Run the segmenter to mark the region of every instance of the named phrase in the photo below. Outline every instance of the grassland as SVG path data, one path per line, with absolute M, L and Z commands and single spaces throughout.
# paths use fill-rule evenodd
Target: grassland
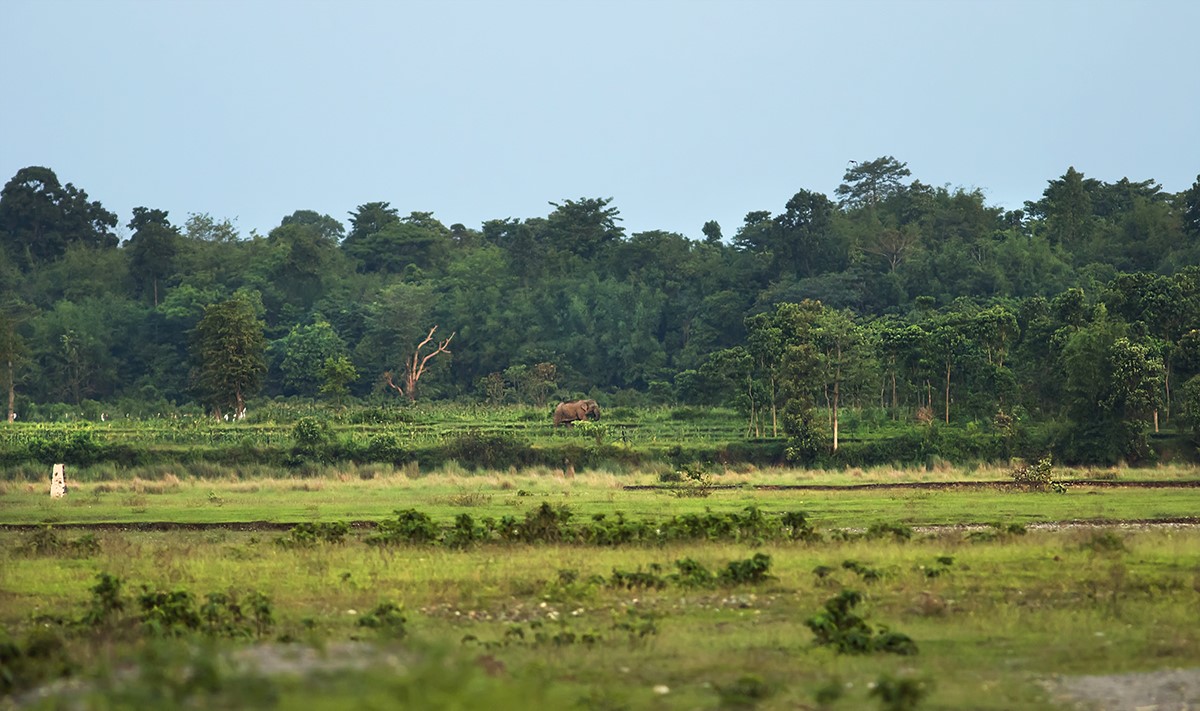
M 1195 516 L 1196 489 L 1145 489 L 1071 485 L 1062 494 L 983 486 L 936 490 L 761 490 L 753 484 L 1002 481 L 1004 469 L 847 470 L 836 475 L 767 468 L 713 473 L 708 491 L 624 488 L 659 483 L 657 472 L 448 471 L 427 474 L 411 468 L 334 467 L 307 478 L 230 474 L 203 478 L 157 469 L 76 484 L 66 499 L 50 502 L 43 482 L 15 480 L 0 485 L 0 522 L 54 526 L 0 530 L 0 618 L 18 655 L 9 705 L 57 707 L 66 700 L 93 708 L 143 707 L 150 704 L 262 708 L 671 708 L 802 708 L 1049 709 L 1063 706 L 1039 681 L 1059 674 L 1108 673 L 1200 666 L 1200 633 L 1193 621 L 1200 594 L 1200 531 L 1191 526 L 1128 526 L 1117 523 Z M 455 548 L 433 544 L 368 545 L 371 527 L 351 529 L 339 542 L 286 545 L 287 530 L 130 530 L 87 528 L 87 524 L 142 522 L 192 523 L 386 521 L 396 510 L 416 509 L 445 529 L 463 512 L 478 519 L 532 516 L 544 503 L 586 522 L 600 515 L 659 521 L 675 516 L 735 516 L 752 506 L 770 519 L 802 510 L 816 531 L 804 541 L 755 537 L 607 546 L 486 540 Z M 808 622 L 845 589 L 862 593 L 856 613 L 876 636 L 882 627 L 911 637 L 918 654 L 842 654 L 816 643 Z M 198 615 L 210 593 L 241 601 L 267 600 L 271 623 L 230 634 L 162 624 L 171 592 L 188 595 Z M 1143 471 L 1059 470 L 1059 479 L 1195 480 L 1194 469 L 1175 467 Z M 99 623 L 94 617 L 101 573 L 121 581 L 121 608 Z M 770 556 L 765 577 L 719 575 L 758 555 Z M 42 698 L 22 695 L 65 674 L 76 682 Z M 703 582 L 684 582 L 683 560 L 714 574 Z M 892 689 L 912 706 L 890 705 L 871 689 Z M 1048 521 L 1091 521 L 1099 525 L 1035 528 Z M 864 537 L 871 525 L 912 534 Z M 142 600 L 161 592 L 158 608 Z
M 1200 467 L 1179 463 L 1133 468 L 1053 468 L 1053 485 L 1016 487 L 1010 464 L 955 466 L 930 453 L 916 466 L 784 468 L 752 460 L 780 445 L 769 437 L 751 441 L 732 412 L 680 409 L 609 412 L 602 427 L 555 432 L 536 408 L 446 408 L 340 414 L 317 447 L 298 442 L 291 427 L 299 412 L 224 427 L 201 421 L 30 424 L 1 431 L 7 464 L 0 479 L 0 708 L 473 708 L 1054 709 L 1069 703 L 1042 684 L 1055 676 L 1200 667 L 1200 632 L 1193 623 L 1200 594 Z M 49 499 L 49 466 L 31 455 L 116 452 L 137 457 L 86 457 L 68 467 L 70 491 L 64 500 Z M 849 425 L 862 451 L 907 435 L 885 418 L 863 416 Z M 990 434 L 970 428 L 929 432 L 908 444 L 957 447 Z M 539 465 L 485 467 L 492 448 Z M 394 462 L 360 458 L 369 452 L 401 452 Z M 754 457 L 722 458 L 744 445 Z

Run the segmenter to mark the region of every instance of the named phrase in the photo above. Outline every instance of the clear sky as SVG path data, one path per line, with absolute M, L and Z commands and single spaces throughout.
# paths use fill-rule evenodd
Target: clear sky
M 699 239 L 704 222 L 715 219 L 729 238 L 751 210 L 781 211 L 789 197 L 802 188 L 832 195 L 850 161 L 895 155 L 925 184 L 982 189 L 990 204 L 1018 208 L 1071 166 L 1102 181 L 1157 179 L 1170 193 L 1188 189 L 1200 173 L 1200 3 L 1193 0 L 720 1 L 716 0 L 395 2 L 268 0 L 0 0 L 0 182 L 28 164 L 47 166 L 128 221 L 134 206 L 167 209 L 176 224 L 201 211 L 264 234 L 296 209 L 312 209 L 347 222 L 347 213 L 366 201 L 388 201 L 401 212 L 430 211 L 443 222 L 477 228 L 487 219 L 543 217 L 560 200 L 611 196 L 628 232 L 665 229 Z

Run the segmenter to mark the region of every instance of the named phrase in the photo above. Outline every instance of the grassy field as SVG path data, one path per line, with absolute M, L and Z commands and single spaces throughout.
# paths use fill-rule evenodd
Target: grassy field
M 1063 521 L 1169 520 L 1197 515 L 1200 488 L 1125 488 L 1075 483 L 1059 494 L 983 486 L 946 490 L 869 488 L 857 485 L 962 482 L 1005 482 L 1004 470 L 882 470 L 841 472 L 833 475 L 795 470 L 756 470 L 706 478 L 707 487 L 666 488 L 652 475 L 587 472 L 570 478 L 554 471 L 420 475 L 415 472 L 379 467 L 330 469 L 327 476 L 300 478 L 247 477 L 235 473 L 220 479 L 182 477 L 162 468 L 144 473 L 157 479 L 137 477 L 75 484 L 66 500 L 51 501 L 46 482 L 0 483 L 0 524 L 66 524 L 158 522 L 201 523 L 235 522 L 378 521 L 398 509 L 416 508 L 445 523 L 464 511 L 475 517 L 519 516 L 545 502 L 567 507 L 578 517 L 621 512 L 631 517 L 662 517 L 679 513 L 740 511 L 751 505 L 768 512 L 803 511 L 822 528 L 864 527 L 874 523 L 899 523 L 916 526 L 1001 522 L 1026 524 Z M 1195 468 L 1175 467 L 1107 474 L 1117 483 L 1147 481 L 1194 482 L 1200 475 Z M 1057 475 L 1063 481 L 1096 476 L 1097 472 L 1061 470 Z M 817 484 L 845 485 L 845 489 L 758 488 L 764 486 L 800 486 Z M 626 486 L 660 486 L 654 489 L 630 489 Z
M 553 470 L 422 473 L 414 468 L 332 467 L 308 478 L 276 478 L 258 471 L 203 478 L 159 468 L 75 485 L 65 500 L 50 501 L 44 481 L 0 483 L 0 524 L 57 524 L 50 528 L 0 529 L 0 659 L 8 678 L 0 706 L 130 708 L 154 705 L 235 708 L 759 708 L 1052 709 L 1064 705 L 1039 683 L 1055 674 L 1108 673 L 1200 666 L 1200 631 L 1193 622 L 1200 595 L 1200 531 L 1192 526 L 1120 526 L 1118 521 L 1179 519 L 1197 514 L 1197 489 L 1145 489 L 1071 485 L 1062 494 L 977 486 L 938 490 L 761 490 L 756 484 L 1004 481 L 1004 469 L 849 470 L 836 473 L 749 469 L 712 474 L 702 491 L 686 481 L 675 489 L 629 490 L 623 486 L 658 484 L 661 472 L 581 472 L 573 478 Z M 378 543 L 376 528 L 349 529 L 325 542 L 298 539 L 285 529 L 132 530 L 69 528 L 64 524 L 394 521 L 396 510 L 416 509 L 443 533 L 461 516 L 529 522 L 546 504 L 580 524 L 623 516 L 657 525 L 682 517 L 746 519 L 749 506 L 773 525 L 790 512 L 804 512 L 813 530 L 800 541 L 759 534 L 605 546 L 487 539 L 462 545 Z M 1195 469 L 1170 467 L 1136 471 L 1060 470 L 1056 478 L 1194 481 Z M 66 675 L 74 684 L 34 697 L 27 693 Z M 1101 525 L 1036 528 L 1032 523 L 1097 520 Z M 850 590 L 861 596 L 857 605 L 839 608 L 830 602 Z M 842 630 L 821 643 L 813 628 Z

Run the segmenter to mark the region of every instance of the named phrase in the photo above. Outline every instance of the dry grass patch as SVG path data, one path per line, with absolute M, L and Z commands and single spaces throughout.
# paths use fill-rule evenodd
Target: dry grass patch
M 136 477 L 131 481 L 129 486 L 130 490 L 139 495 L 160 495 L 180 490 L 180 483 L 177 477 L 172 476 L 173 481 L 161 480 L 163 481 L 149 481 Z

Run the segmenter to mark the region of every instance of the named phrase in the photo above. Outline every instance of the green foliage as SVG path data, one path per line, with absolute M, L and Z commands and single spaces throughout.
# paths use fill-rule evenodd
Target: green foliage
M 614 614 L 613 629 L 627 633 L 630 644 L 635 644 L 643 642 L 659 633 L 658 621 L 661 616 L 652 611 L 642 610 L 631 606 L 626 608 L 623 615 Z
M 92 596 L 87 610 L 80 621 L 89 627 L 97 627 L 110 624 L 124 608 L 125 604 L 121 597 L 122 581 L 117 577 L 104 572 L 98 575 L 97 584 L 91 588 Z
M 1018 536 L 1024 536 L 1027 532 L 1026 527 L 1018 523 L 1010 523 L 992 522 L 984 529 L 968 532 L 967 540 L 974 542 L 991 542 L 1001 540 L 1008 540 Z
M 13 694 L 56 679 L 71 677 L 80 665 L 73 659 L 61 630 L 46 626 L 33 629 L 24 640 L 10 639 L 6 633 L 0 631 L 0 696 L 11 700 Z
M 306 548 L 313 547 L 319 544 L 342 544 L 350 530 L 349 524 L 343 521 L 333 522 L 303 522 L 292 527 L 286 535 L 276 540 L 279 545 L 286 548 Z
M 806 512 L 790 511 L 782 513 L 780 523 L 784 528 L 786 537 L 795 540 L 809 542 L 816 542 L 821 540 L 821 535 L 809 521 Z
M 719 708 L 726 709 L 752 709 L 772 695 L 773 690 L 760 676 L 748 674 L 740 677 L 732 683 L 727 685 L 713 685 L 719 697 Z
M 58 557 L 83 558 L 91 557 L 100 553 L 101 547 L 99 542 L 92 533 L 87 533 L 73 540 L 66 540 L 60 537 L 49 524 L 38 528 L 28 534 L 17 549 L 20 554 L 33 557 L 53 556 Z
M 660 590 L 666 588 L 668 581 L 662 574 L 662 567 L 658 564 L 651 564 L 648 570 L 644 571 L 640 569 L 633 571 L 624 571 L 614 568 L 608 582 L 610 587 L 626 590 Z
M 143 586 L 142 592 L 137 599 L 142 621 L 151 633 L 160 636 L 178 636 L 200 628 L 202 620 L 196 608 L 194 595 L 185 590 L 159 591 Z
M 294 455 L 302 458 L 323 461 L 330 459 L 331 450 L 335 442 L 335 437 L 333 429 L 328 420 L 316 417 L 304 417 L 297 421 L 292 430 L 293 447 L 292 451 Z
M 724 570 L 718 576 L 720 583 L 728 585 L 753 584 L 759 584 L 773 578 L 769 574 L 771 559 L 769 555 L 762 553 L 756 553 L 751 559 L 730 562 Z
M 865 582 L 869 583 L 877 581 L 882 577 L 881 571 L 870 567 L 855 560 L 845 560 L 841 565 L 842 568 L 849 570 L 855 573 Z
M 375 532 L 362 539 L 369 545 L 382 546 L 412 544 L 423 544 L 438 541 L 440 534 L 439 529 L 428 515 L 413 509 L 395 511 L 396 517 L 392 519 L 386 519 L 380 522 Z
M 932 690 L 932 684 L 926 680 L 905 676 L 897 677 L 884 673 L 870 686 L 869 697 L 878 699 L 883 711 L 915 711 Z
M 877 632 L 852 610 L 862 602 L 862 594 L 852 590 L 845 590 L 825 602 L 823 611 L 805 621 L 805 625 L 813 632 L 816 645 L 831 647 L 841 654 L 862 654 L 881 652 L 909 655 L 917 653 L 917 646 L 908 636 L 882 628 Z
M 244 416 L 246 398 L 256 393 L 266 370 L 264 324 L 257 316 L 252 296 L 240 293 L 235 298 L 207 307 L 202 318 L 195 328 L 193 347 L 197 364 L 194 376 L 195 386 L 202 402 L 211 407 L 218 418 L 225 412 L 236 418 Z
M 874 522 L 866 529 L 865 536 L 868 539 L 877 539 L 889 537 L 898 542 L 908 541 L 912 538 L 913 532 L 911 527 L 903 524 L 898 524 L 883 522 Z
M 1103 554 L 1129 552 L 1124 540 L 1119 534 L 1112 530 L 1092 531 L 1084 542 L 1080 544 L 1080 548 Z
M 702 498 L 710 496 L 714 488 L 715 484 L 711 476 L 703 465 L 696 463 L 683 465 L 675 472 L 673 477 L 668 477 L 670 483 L 677 484 L 671 488 L 672 494 L 678 497 L 689 498 Z
M 528 444 L 509 434 L 476 430 L 469 430 L 452 438 L 445 448 L 446 457 L 467 466 L 491 469 L 505 469 L 512 466 L 531 463 Z
M 1067 487 L 1064 483 L 1054 479 L 1052 455 L 1047 454 L 1033 464 L 1015 463 L 1010 473 L 1014 482 L 1027 490 L 1038 491 L 1052 490 L 1058 493 L 1065 493 Z
M 402 608 L 394 603 L 385 601 L 379 604 L 368 612 L 360 616 L 357 622 L 357 626 L 374 630 L 382 636 L 391 639 L 400 639 L 406 636 L 407 632 L 406 626 L 407 619 Z

